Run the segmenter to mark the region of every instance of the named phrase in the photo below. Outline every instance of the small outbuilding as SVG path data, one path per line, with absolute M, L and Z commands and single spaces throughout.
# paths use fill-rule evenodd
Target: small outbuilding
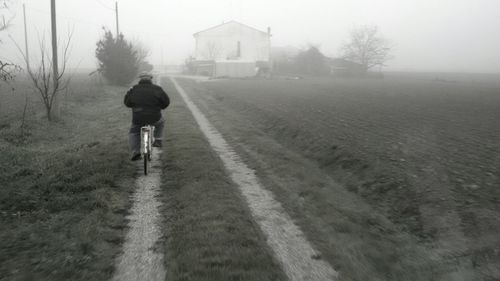
M 329 59 L 329 63 L 331 74 L 335 75 L 336 76 L 360 76 L 366 73 L 366 71 L 361 64 L 356 63 L 345 59 L 343 58 L 331 58 L 333 59 Z

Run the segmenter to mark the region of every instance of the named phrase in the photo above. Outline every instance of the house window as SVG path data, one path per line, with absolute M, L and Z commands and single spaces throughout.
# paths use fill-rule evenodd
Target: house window
M 239 40 L 237 43 L 237 48 L 236 57 L 240 58 L 241 56 L 241 44 Z

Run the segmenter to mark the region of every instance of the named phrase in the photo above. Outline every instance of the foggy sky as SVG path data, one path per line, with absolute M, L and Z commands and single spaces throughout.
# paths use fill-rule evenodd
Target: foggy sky
M 269 0 L 184 0 L 180 1 L 166 0 L 119 0 L 120 31 L 129 39 L 140 41 L 151 50 L 150 61 L 154 64 L 179 64 L 194 51 L 194 33 L 232 19 L 265 31 L 269 25 L 272 30 L 272 45 L 303 47 L 312 44 L 319 45 L 322 52 L 329 56 L 337 56 L 342 42 L 347 41 L 349 29 L 362 24 L 378 25 L 383 35 L 392 42 L 394 59 L 388 62 L 387 70 L 422 71 L 481 72 L 500 72 L 500 1 L 494 0 L 345 0 L 289 0 L 285 1 Z M 102 34 L 102 25 L 115 32 L 114 0 L 57 0 L 59 38 L 63 39 L 68 31 L 74 27 L 73 47 L 71 65 L 95 69 L 96 61 L 94 54 L 96 41 Z M 39 36 L 45 35 L 48 41 L 50 34 L 50 0 L 26 0 L 30 48 L 33 53 Z M 20 61 L 20 56 L 8 37 L 9 33 L 20 45 L 24 46 L 22 15 L 22 1 L 14 0 L 15 4 L 13 8 L 14 16 L 13 26 L 6 32 L 1 33 L 0 57 Z

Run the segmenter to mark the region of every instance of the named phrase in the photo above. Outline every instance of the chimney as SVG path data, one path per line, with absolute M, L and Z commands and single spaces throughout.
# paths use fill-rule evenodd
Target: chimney
M 269 26 L 267 29 L 268 36 L 271 36 L 271 29 Z

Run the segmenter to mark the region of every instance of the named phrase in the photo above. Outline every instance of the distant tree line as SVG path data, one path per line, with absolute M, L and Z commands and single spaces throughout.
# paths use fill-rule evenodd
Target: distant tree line
M 281 73 L 314 75 L 326 75 L 335 70 L 341 70 L 345 73 L 360 75 L 365 75 L 372 69 L 377 66 L 382 66 L 391 58 L 390 54 L 391 46 L 388 40 L 381 36 L 377 26 L 360 26 L 351 30 L 349 38 L 341 47 L 341 55 L 337 58 L 330 58 L 321 53 L 318 46 L 311 45 L 307 48 L 300 51 L 295 55 L 290 57 L 282 56 L 273 60 L 273 67 L 275 72 Z
M 282 56 L 279 58 L 273 60 L 273 68 L 275 72 L 280 73 L 296 74 L 315 75 L 325 75 L 329 73 L 328 58 L 323 54 L 321 52 L 317 46 L 309 46 L 308 48 L 303 50 L 299 51 L 299 53 L 292 57 Z

